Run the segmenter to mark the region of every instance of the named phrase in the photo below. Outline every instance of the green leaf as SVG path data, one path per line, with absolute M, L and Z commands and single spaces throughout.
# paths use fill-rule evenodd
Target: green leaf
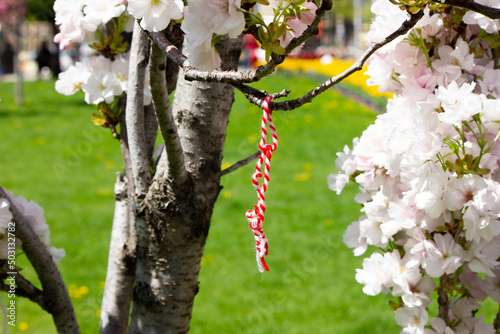
M 500 40 L 498 40 L 494 42 L 489 45 L 490 48 L 495 49 L 493 48 L 498 48 L 500 45 Z
M 416 14 L 422 10 L 422 8 L 418 7 L 409 7 L 408 6 L 407 11 L 412 14 Z
M 272 38 L 273 41 L 275 41 L 281 38 L 286 32 L 288 28 L 289 27 L 287 23 L 283 22 L 277 22 L 274 26 L 274 32 Z
M 273 52 L 279 55 L 284 55 L 286 52 L 286 50 L 280 45 L 276 43 L 273 43 L 272 46 L 272 52 Z
M 487 175 L 491 172 L 491 170 L 486 168 L 478 168 L 476 171 L 477 174 L 482 176 Z
M 259 40 L 263 45 L 269 40 L 269 36 L 268 35 L 264 29 L 264 27 L 260 26 L 258 29 L 258 36 Z
M 445 164 L 448 169 L 455 171 L 460 171 L 462 168 L 459 166 L 448 160 L 444 162 L 446 163 Z

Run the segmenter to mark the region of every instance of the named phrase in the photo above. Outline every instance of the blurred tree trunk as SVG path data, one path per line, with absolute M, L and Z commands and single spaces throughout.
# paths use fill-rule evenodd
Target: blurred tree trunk
M 15 98 L 15 102 L 18 106 L 22 105 L 24 101 L 23 94 L 23 74 L 22 74 L 20 58 L 22 36 L 21 33 L 21 26 L 22 18 L 17 18 L 14 30 L 17 37 L 14 47 L 14 65 L 15 85 L 14 92 Z

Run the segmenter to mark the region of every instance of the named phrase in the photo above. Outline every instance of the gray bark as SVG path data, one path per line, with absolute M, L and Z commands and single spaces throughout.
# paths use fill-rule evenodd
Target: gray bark
M 130 256 L 129 252 L 130 226 L 131 217 L 128 203 L 127 186 L 126 182 L 120 172 L 118 173 L 115 185 L 115 207 L 109 252 L 107 272 L 104 292 L 101 309 L 100 330 L 100 334 L 107 334 L 124 333 L 127 331 L 132 295 L 135 279 L 135 265 L 130 263 L 134 258 Z
M 135 22 L 132 42 L 130 54 L 129 73 L 126 112 L 125 112 L 128 142 L 136 195 L 140 198 L 145 196 L 151 177 L 149 167 L 150 160 L 148 156 L 145 133 L 144 110 L 144 102 L 143 104 L 145 72 L 148 64 L 149 50 L 149 40 L 146 33 L 142 29 L 137 22 Z
M 233 90 L 230 85 L 218 83 L 188 82 L 181 77 L 178 82 L 174 100 L 174 107 L 173 111 L 184 154 L 185 164 L 189 179 L 180 185 L 164 177 L 168 174 L 168 158 L 162 157 L 157 169 L 155 177 L 145 200 L 143 224 L 136 225 L 138 234 L 136 284 L 133 300 L 133 307 L 129 333 L 187 333 L 189 329 L 193 302 L 198 289 L 198 276 L 200 265 L 214 204 L 220 190 L 220 171 L 223 147 L 230 110 L 233 102 Z M 225 41 L 224 48 L 219 50 L 226 68 L 236 68 L 241 49 L 241 39 Z

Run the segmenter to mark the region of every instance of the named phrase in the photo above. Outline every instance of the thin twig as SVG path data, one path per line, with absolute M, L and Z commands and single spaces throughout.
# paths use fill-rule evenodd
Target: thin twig
M 16 296 L 27 298 L 31 301 L 39 305 L 43 309 L 48 312 L 47 305 L 44 301 L 43 291 L 39 289 L 35 286 L 28 280 L 22 275 L 17 271 L 15 275 L 16 291 Z M 0 291 L 8 292 L 11 291 L 11 286 L 0 281 Z M 7 272 L 11 271 L 5 264 L 1 269 L 2 272 Z
M 166 148 L 168 163 L 168 171 L 173 181 L 180 184 L 186 181 L 188 177 L 184 158 L 184 154 L 173 115 L 168 95 L 165 71 L 165 54 L 157 45 L 153 44 L 151 55 L 150 74 L 151 90 L 156 113 L 161 134 Z
M 260 150 L 246 158 L 239 161 L 225 169 L 221 171 L 221 176 L 227 175 L 228 174 L 248 164 L 254 160 L 258 158 L 261 153 L 261 151 Z
M 354 64 L 342 73 L 328 80 L 319 86 L 310 91 L 300 98 L 284 101 L 286 102 L 271 103 L 270 108 L 272 110 L 292 110 L 312 101 L 317 96 L 340 82 L 357 71 L 360 71 L 365 63 L 371 55 L 384 46 L 396 39 L 396 38 L 405 34 L 412 28 L 413 28 L 423 15 L 423 11 L 418 13 L 411 15 L 410 19 L 404 22 L 399 29 L 389 35 L 381 42 L 374 44 L 369 48 L 365 52 Z
M 441 1 L 436 1 L 436 3 L 448 5 L 458 7 L 464 8 L 484 15 L 492 19 L 500 19 L 500 9 L 496 8 L 489 7 L 474 1 L 468 0 L 443 0 Z

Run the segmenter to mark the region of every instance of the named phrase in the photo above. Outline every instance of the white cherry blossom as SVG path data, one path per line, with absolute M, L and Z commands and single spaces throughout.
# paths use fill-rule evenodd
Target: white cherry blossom
M 169 25 L 171 20 L 180 20 L 182 17 L 182 13 L 184 6 L 182 0 L 128 0 L 128 4 L 127 9 L 130 14 L 136 18 L 141 20 L 140 26 L 146 30 L 155 32 L 164 30 Z

